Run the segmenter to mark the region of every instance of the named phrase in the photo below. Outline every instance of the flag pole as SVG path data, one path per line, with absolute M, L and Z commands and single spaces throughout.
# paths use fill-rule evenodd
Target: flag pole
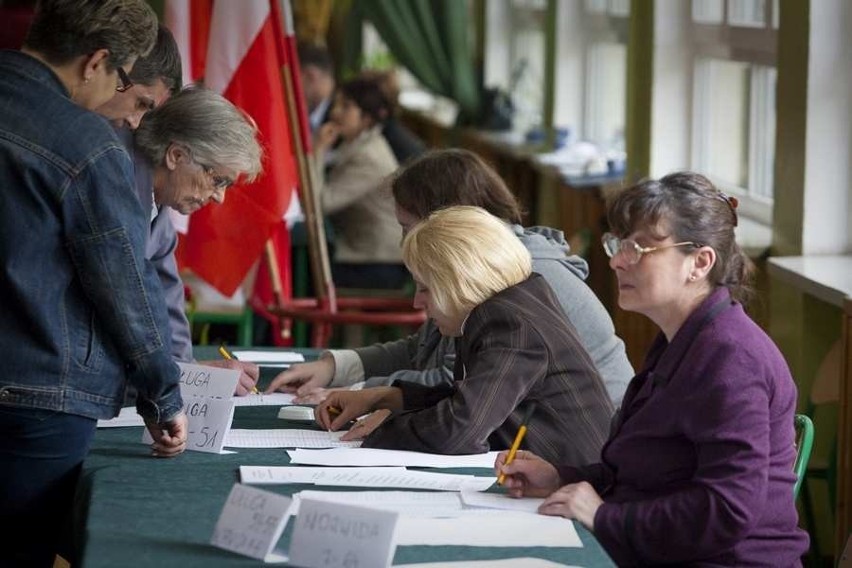
M 295 33 L 290 0 L 271 0 L 275 21 L 281 25 L 282 33 L 277 35 L 284 65 L 281 71 L 293 145 L 297 159 L 302 204 L 305 217 L 311 271 L 315 285 L 315 294 L 321 309 L 326 309 L 331 313 L 337 313 L 336 295 L 331 275 L 325 230 L 318 196 L 315 190 L 317 174 L 311 146 L 311 138 L 304 99 L 301 93 L 299 71 L 299 66 L 295 44 Z M 322 345 L 330 334 L 330 326 L 318 324 L 314 326 L 314 344 Z

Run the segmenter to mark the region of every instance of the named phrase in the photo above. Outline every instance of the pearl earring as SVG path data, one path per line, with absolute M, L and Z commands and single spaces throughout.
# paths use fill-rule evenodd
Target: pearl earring
M 698 278 L 694 275 L 691 275 L 689 278 L 690 281 L 694 281 Z

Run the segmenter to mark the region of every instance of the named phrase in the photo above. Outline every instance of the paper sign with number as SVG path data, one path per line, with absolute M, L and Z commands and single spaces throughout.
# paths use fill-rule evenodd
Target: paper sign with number
M 184 410 L 188 419 L 188 436 L 186 449 L 196 451 L 211 453 L 221 453 L 227 433 L 230 429 L 234 412 L 234 402 L 230 400 L 184 396 Z M 146 428 L 143 434 L 143 443 L 150 444 L 152 439 Z
M 282 533 L 289 517 L 289 511 L 292 500 L 288 497 L 237 483 L 233 486 L 217 523 L 210 541 L 212 545 L 240 554 L 270 562 L 285 562 L 287 557 L 272 551 Z
M 370 568 L 390 566 L 396 549 L 395 531 L 398 514 L 394 512 L 308 499 L 301 499 L 289 553 L 291 564 L 305 568 Z

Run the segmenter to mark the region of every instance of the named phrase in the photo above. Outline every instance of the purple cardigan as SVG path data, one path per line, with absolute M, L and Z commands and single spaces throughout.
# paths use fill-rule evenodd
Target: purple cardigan
M 588 480 L 606 501 L 596 512 L 593 532 L 618 565 L 670 563 L 733 566 L 800 566 L 800 557 L 808 548 L 808 535 L 798 527 L 793 495 L 795 448 L 794 419 L 797 391 L 786 363 L 774 344 L 731 298 L 725 287 L 715 290 L 686 321 L 669 344 L 661 333 L 648 354 L 644 368 L 631 382 L 602 453 L 602 462 L 591 466 L 559 468 L 564 484 Z

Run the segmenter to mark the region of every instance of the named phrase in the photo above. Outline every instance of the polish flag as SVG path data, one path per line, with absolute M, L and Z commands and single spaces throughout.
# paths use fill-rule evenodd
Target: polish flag
M 213 0 L 166 0 L 164 11 L 164 17 L 165 23 L 172 33 L 176 41 L 181 55 L 183 71 L 183 84 L 187 85 L 198 82 L 204 78 L 209 38 Z
M 290 138 L 281 71 L 284 65 L 280 22 L 276 22 L 271 3 L 279 0 L 219 1 L 213 3 L 204 81 L 207 87 L 222 94 L 252 117 L 259 129 L 259 139 L 264 149 L 263 174 L 252 184 L 238 184 L 229 189 L 222 205 L 213 203 L 191 215 L 188 232 L 183 243 L 182 257 L 184 265 L 223 294 L 229 297 L 237 290 L 251 268 L 261 257 L 265 244 L 272 236 L 286 230 L 282 217 L 288 209 L 297 184 L 297 171 Z M 283 297 L 290 298 L 290 268 L 289 245 L 279 252 L 279 267 L 282 273 Z

